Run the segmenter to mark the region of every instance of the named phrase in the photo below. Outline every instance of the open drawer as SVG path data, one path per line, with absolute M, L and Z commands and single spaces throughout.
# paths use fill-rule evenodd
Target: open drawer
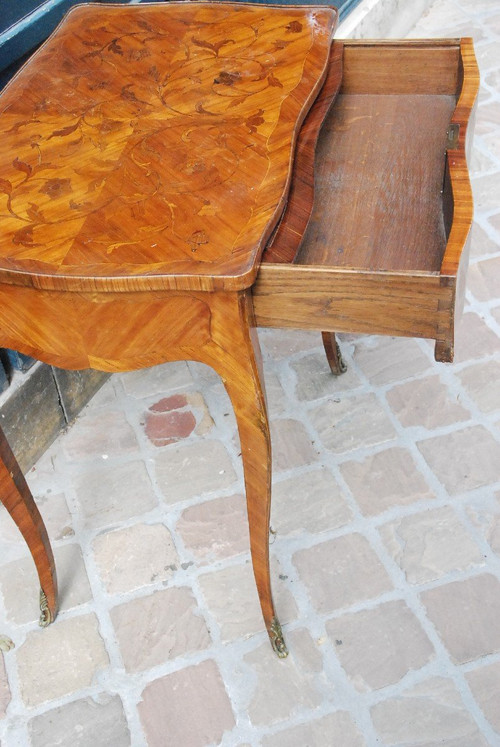
M 321 127 L 314 162 L 314 199 L 303 190 L 303 210 L 310 218 L 305 232 L 285 230 L 297 211 L 287 208 L 277 233 L 284 237 L 281 247 L 268 246 L 253 291 L 257 325 L 421 337 L 436 339 L 435 359 L 449 362 L 453 357 L 454 321 L 463 304 L 470 228 L 472 221 L 472 198 L 466 159 L 472 129 L 469 125 L 477 93 L 479 77 L 471 39 L 415 41 L 337 41 L 337 54 L 332 54 L 332 66 L 340 55 L 343 63 L 342 86 Z

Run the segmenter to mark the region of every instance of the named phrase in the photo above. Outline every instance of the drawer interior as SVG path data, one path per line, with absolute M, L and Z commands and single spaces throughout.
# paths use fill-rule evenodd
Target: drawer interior
M 436 356 L 445 361 L 453 355 L 453 321 L 460 291 L 460 277 L 467 263 L 467 242 L 472 216 L 472 203 L 465 156 L 466 131 L 479 83 L 471 40 L 342 42 L 342 85 L 319 133 L 314 160 L 314 192 L 307 229 L 292 242 L 292 232 L 284 230 L 292 217 L 285 211 L 279 229 L 266 250 L 254 290 L 257 323 L 263 326 L 285 326 L 434 338 L 438 342 Z
M 298 264 L 324 265 L 383 271 L 418 271 L 439 272 L 446 245 L 446 237 L 443 207 L 443 193 L 447 131 L 456 103 L 454 95 L 432 94 L 346 93 L 338 97 L 324 125 L 317 151 L 314 207 L 308 227 L 295 259 Z

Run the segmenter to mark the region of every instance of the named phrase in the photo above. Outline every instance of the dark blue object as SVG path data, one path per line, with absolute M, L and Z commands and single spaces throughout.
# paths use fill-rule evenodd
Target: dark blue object
M 8 361 L 11 367 L 24 373 L 32 367 L 37 360 L 13 350 L 6 349 L 5 352 L 7 356 Z
M 0 16 L 0 71 L 8 71 L 7 75 L 0 75 L 0 84 L 2 88 L 19 66 L 18 61 L 22 62 L 24 57 L 40 45 L 50 34 L 61 20 L 66 12 L 74 5 L 81 4 L 81 0 L 0 0 L 1 9 Z M 128 2 L 128 0 L 106 0 L 106 2 Z
M 4 392 L 8 387 L 9 385 L 9 380 L 8 378 L 5 370 L 2 363 L 0 361 L 0 393 Z

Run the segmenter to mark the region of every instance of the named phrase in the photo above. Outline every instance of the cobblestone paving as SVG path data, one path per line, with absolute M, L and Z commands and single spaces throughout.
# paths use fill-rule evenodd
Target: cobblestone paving
M 44 630 L 37 628 L 37 584 L 31 560 L 5 512 L 0 514 L 0 649 L 0 742 L 3 747 L 170 745 L 174 746 L 357 747 L 363 745 L 444 745 L 458 747 L 500 744 L 500 14 L 497 0 L 438 0 L 411 34 L 418 37 L 473 35 L 483 77 L 472 169 L 477 214 L 465 312 L 458 330 L 455 365 L 434 364 L 432 346 L 426 341 L 344 336 L 341 343 L 350 369 L 341 379 L 330 377 L 318 334 L 267 330 L 261 333 L 274 438 L 273 573 L 276 601 L 292 655 L 284 662 L 272 654 L 261 620 L 250 566 L 241 468 L 234 416 L 219 379 L 206 367 L 183 363 L 112 377 L 75 424 L 28 474 L 54 542 L 60 580 L 62 609 L 55 624 Z

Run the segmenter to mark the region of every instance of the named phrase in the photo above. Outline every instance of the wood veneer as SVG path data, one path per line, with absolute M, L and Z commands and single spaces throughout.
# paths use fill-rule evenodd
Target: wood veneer
M 184 358 L 211 364 L 224 381 L 236 414 L 242 450 L 253 567 L 266 629 L 279 656 L 287 652 L 272 599 L 268 547 L 271 474 L 270 438 L 256 325 L 424 336 L 436 339 L 438 359 L 452 356 L 454 318 L 464 271 L 473 208 L 466 161 L 467 131 L 479 80 L 471 41 L 335 43 L 328 61 L 336 13 L 328 8 L 173 2 L 141 6 L 83 6 L 73 11 L 35 58 L 22 69 L 0 99 L 0 119 L 6 136 L 0 144 L 0 342 L 62 367 L 123 371 Z M 57 605 L 57 585 L 51 550 L 43 523 L 8 445 L 0 432 L 0 496 L 29 544 L 44 592 L 44 620 L 53 619 Z M 300 133 L 300 128 L 328 73 L 327 84 Z M 323 117 L 327 118 L 319 143 L 313 180 L 315 146 Z M 259 269 L 263 246 L 272 234 L 273 243 Z M 340 61 L 344 68 L 339 98 L 330 109 L 340 84 Z M 329 362 L 339 369 L 332 346 Z M 299 145 L 293 172 L 294 143 Z
M 285 203 L 297 133 L 324 80 L 337 13 L 328 7 L 266 6 L 241 3 L 168 2 L 142 6 L 88 5 L 73 8 L 54 33 L 5 88 L 1 96 L 0 187 L 2 238 L 0 245 L 0 280 L 52 290 L 237 290 L 251 286 L 256 276 L 260 255 Z
M 244 471 L 253 569 L 265 624 L 274 648 L 281 657 L 287 653 L 272 599 L 269 565 L 269 529 L 271 470 L 270 440 L 260 356 L 250 289 L 256 276 L 262 251 L 283 210 L 290 184 L 294 150 L 300 127 L 326 76 L 337 12 L 330 7 L 268 6 L 241 3 L 171 2 L 140 6 L 86 5 L 73 9 L 52 36 L 15 77 L 0 96 L 0 268 L 0 343 L 61 367 L 124 371 L 175 360 L 197 360 L 212 366 L 225 382 L 237 419 Z M 3 440 L 0 496 L 23 533 L 37 565 L 44 596 L 44 620 L 55 616 L 57 600 L 55 571 L 45 529 L 26 486 L 11 463 L 7 443 Z

